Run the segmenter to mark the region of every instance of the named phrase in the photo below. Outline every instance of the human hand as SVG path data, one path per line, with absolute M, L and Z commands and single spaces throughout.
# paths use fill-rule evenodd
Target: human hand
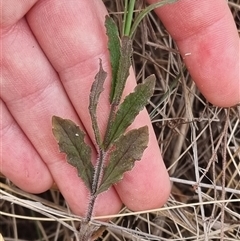
M 83 183 L 78 177 L 75 169 L 66 163 L 64 155 L 58 153 L 58 148 L 51 132 L 51 120 L 52 114 L 75 120 L 88 134 L 88 140 L 90 144 L 93 136 L 87 110 L 90 87 L 98 68 L 98 59 L 102 58 L 105 69 L 109 72 L 108 56 L 107 52 L 105 30 L 103 25 L 104 17 L 107 13 L 104 7 L 100 1 L 67 1 L 46 0 L 27 3 L 13 4 L 7 1 L 4 14 L 2 21 L 4 29 L 2 34 L 3 58 L 1 65 L 3 70 L 2 81 L 1 103 L 3 120 L 2 129 L 3 146 L 2 151 L 2 173 L 24 190 L 37 193 L 47 190 L 55 181 L 75 214 L 83 215 L 86 210 L 88 199 L 87 191 Z M 150 142 L 141 162 L 137 162 L 133 170 L 125 175 L 122 181 L 105 193 L 99 196 L 94 215 L 112 214 L 118 212 L 123 203 L 133 210 L 137 210 L 158 207 L 166 201 L 170 188 L 168 178 L 151 125 L 148 115 L 144 110 L 135 120 L 134 128 L 148 124 L 150 129 Z M 180 22 L 169 19 L 167 13 L 161 17 L 178 42 L 182 53 L 193 51 L 184 49 L 184 40 L 187 33 L 183 34 L 174 32 L 173 26 Z M 104 93 L 99 110 L 99 120 L 103 131 L 105 127 L 108 109 L 108 93 Z M 189 64 L 192 76 L 198 76 L 200 71 L 195 62 L 191 60 Z M 132 72 L 126 88 L 126 93 L 134 89 L 135 81 Z M 235 89 L 230 87 L 230 93 L 236 92 L 236 85 L 240 79 L 235 80 L 233 75 L 231 83 L 235 84 Z M 233 94 L 230 95 L 227 103 L 230 105 L 234 104 Z M 197 78 L 200 84 L 207 80 L 201 76 Z M 174 5 L 170 5 L 165 7 L 169 13 Z M 106 82 L 105 91 L 109 91 L 109 82 Z M 194 26 L 184 23 L 189 28 L 195 29 L 196 22 Z M 239 96 L 235 95 L 235 100 L 239 102 Z M 189 12 L 188 5 L 183 10 Z M 187 41 L 193 44 L 196 39 Z M 201 62 L 207 59 L 202 55 Z M 236 35 L 233 30 L 232 36 L 231 40 Z M 201 89 L 206 92 L 207 87 Z M 26 14 L 26 18 L 22 17 Z
M 3 2 L 3 8 L 9 10 L 4 12 L 2 23 L 4 28 L 2 37 L 3 53 L 2 67 L 3 72 L 1 99 L 3 120 L 2 131 L 3 144 L 1 172 L 21 188 L 27 191 L 36 193 L 46 191 L 55 182 L 74 213 L 81 215 L 85 214 L 89 198 L 87 190 L 84 184 L 79 178 L 75 169 L 66 162 L 65 155 L 59 153 L 58 146 L 52 134 L 51 119 L 53 115 L 71 119 L 86 130 L 88 143 L 93 146 L 92 141 L 94 137 L 88 110 L 88 102 L 91 85 L 99 68 L 99 58 L 101 58 L 105 71 L 110 72 L 106 32 L 104 25 L 106 10 L 101 1 L 89 1 L 83 0 L 71 1 L 47 0 L 43 1 L 39 0 L 31 3 Z M 99 215 L 118 213 L 123 203 L 133 210 L 138 210 L 162 206 L 168 197 L 170 189 L 168 175 L 159 152 L 159 148 L 147 112 L 143 111 L 136 119 L 132 128 L 148 125 L 150 132 L 149 146 L 141 162 L 137 162 L 133 170 L 124 175 L 124 179 L 113 188 L 98 196 L 94 214 Z M 108 79 L 105 86 L 105 91 L 101 96 L 98 112 L 98 119 L 101 131 L 105 130 L 109 108 L 109 98 L 110 80 Z M 126 87 L 125 93 L 132 91 L 136 82 L 132 72 Z

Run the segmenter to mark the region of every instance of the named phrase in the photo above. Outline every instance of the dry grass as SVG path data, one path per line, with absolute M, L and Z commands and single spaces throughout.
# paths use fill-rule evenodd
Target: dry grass
M 171 195 L 166 205 L 158 210 L 150 210 L 140 213 L 133 213 L 126 209 L 112 219 L 111 223 L 107 224 L 107 229 L 99 240 L 109 241 L 114 240 L 224 240 L 240 240 L 240 107 L 223 109 L 210 105 L 198 91 L 185 68 L 174 43 L 152 12 L 141 24 L 135 36 L 133 59 L 138 81 L 142 81 L 145 76 L 155 73 L 158 80 L 155 93 L 148 108 L 165 162 L 171 177 L 173 186 Z M 0 225 L 0 231 L 6 241 L 15 240 L 34 240 L 49 241 L 74 239 L 74 233 L 78 224 L 79 218 L 71 215 L 61 195 L 58 191 L 51 190 L 41 195 L 32 195 L 15 188 L 6 178 L 1 178 L 0 203 L 1 208 Z M 110 13 L 121 26 L 123 0 L 104 0 Z M 240 0 L 233 0 L 229 2 L 237 25 L 240 30 Z M 101 223 L 93 221 L 97 226 Z

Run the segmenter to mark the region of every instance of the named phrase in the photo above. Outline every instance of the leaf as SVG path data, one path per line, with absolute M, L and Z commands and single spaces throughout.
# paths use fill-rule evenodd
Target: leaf
M 111 104 L 118 105 L 121 99 L 124 88 L 125 87 L 126 81 L 129 75 L 129 71 L 131 64 L 131 58 L 133 50 L 132 49 L 132 41 L 129 37 L 125 36 L 122 39 L 122 43 L 121 52 L 118 69 L 117 76 L 116 84 L 115 84 L 113 100 L 112 100 Z
M 110 55 L 110 60 L 112 72 L 112 83 L 110 95 L 110 102 L 111 104 L 113 99 L 114 93 L 114 91 L 116 87 L 117 75 L 119 63 L 120 56 L 121 54 L 120 50 L 121 48 L 119 35 L 117 26 L 113 19 L 111 17 L 107 16 L 106 17 L 105 21 L 106 33 L 108 37 L 108 47 Z
M 91 150 L 90 146 L 85 143 L 84 138 L 85 134 L 79 128 L 75 123 L 70 120 L 61 118 L 56 116 L 52 116 L 53 133 L 58 143 L 61 152 L 66 153 L 68 163 L 77 168 L 78 176 L 82 179 L 89 190 L 91 191 L 92 182 L 92 178 L 94 171 L 93 166 L 91 162 Z
M 101 144 L 99 128 L 97 122 L 97 117 L 96 112 L 97 106 L 99 99 L 99 97 L 101 93 L 104 89 L 103 88 L 103 84 L 107 76 L 107 73 L 103 70 L 102 65 L 102 61 L 100 58 L 100 64 L 99 62 L 100 68 L 99 66 L 99 71 L 95 77 L 95 80 L 92 85 L 89 100 L 89 111 L 91 118 L 92 122 L 92 126 L 94 131 L 96 142 L 100 147 Z
M 107 149 L 111 143 L 113 143 L 120 135 L 124 133 L 127 128 L 133 122 L 135 118 L 148 102 L 149 99 L 153 94 L 154 89 L 155 85 L 155 77 L 154 75 L 150 75 L 150 76 L 146 78 L 145 83 L 139 84 L 135 87 L 134 92 L 129 94 L 124 100 L 116 114 L 114 121 L 113 121 L 109 131 L 109 135 L 105 138 L 108 140 L 104 142 L 104 148 Z
M 140 128 L 129 131 L 126 135 L 122 135 L 114 144 L 114 150 L 110 153 L 110 157 L 109 164 L 104 168 L 104 172 L 102 180 L 102 183 L 99 188 L 97 192 L 98 194 L 102 192 L 107 190 L 113 184 L 117 182 L 122 179 L 124 173 L 132 169 L 136 160 L 140 160 L 142 156 L 143 152 L 146 148 L 148 143 L 149 136 L 148 132 L 148 128 L 149 127 L 145 126 Z

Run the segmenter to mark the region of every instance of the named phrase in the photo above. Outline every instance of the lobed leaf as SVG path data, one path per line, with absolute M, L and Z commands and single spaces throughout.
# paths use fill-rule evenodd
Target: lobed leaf
M 77 168 L 78 175 L 82 179 L 89 190 L 91 191 L 92 181 L 94 170 L 93 166 L 91 162 L 91 150 L 90 146 L 86 144 L 84 140 L 85 134 L 84 132 L 80 130 L 78 126 L 72 121 L 67 119 L 63 119 L 56 116 L 52 116 L 53 133 L 58 143 L 60 151 L 65 153 L 67 155 L 67 159 L 68 163 Z
M 104 143 L 104 147 L 106 150 L 109 146 L 111 142 L 112 144 L 118 137 L 124 133 L 127 128 L 133 122 L 135 118 L 148 102 L 149 99 L 152 95 L 154 90 L 155 82 L 155 77 L 154 75 L 150 75 L 150 76 L 146 78 L 145 83 L 139 84 L 135 87 L 134 92 L 129 94 L 124 100 L 116 114 L 115 118 L 110 127 L 109 133 L 108 137 L 107 142 Z
M 114 144 L 114 150 L 110 153 L 110 157 L 109 164 L 104 168 L 104 172 L 101 184 L 96 194 L 98 194 L 108 189 L 115 183 L 121 180 L 125 172 L 132 169 L 136 160 L 140 160 L 144 151 L 147 147 L 149 136 L 148 132 L 148 128 L 149 127 L 145 126 L 140 128 L 129 131 L 126 135 L 122 135 Z
M 106 17 L 105 21 L 106 33 L 108 37 L 108 47 L 110 55 L 110 60 L 112 72 L 112 83 L 110 95 L 110 103 L 112 103 L 113 98 L 115 89 L 116 87 L 117 75 L 119 63 L 120 56 L 121 54 L 120 50 L 121 48 L 119 35 L 117 26 L 113 19 L 111 17 L 107 16 Z
M 101 143 L 100 136 L 99 128 L 97 122 L 97 117 L 96 112 L 97 106 L 101 92 L 104 90 L 103 87 L 104 82 L 107 76 L 107 73 L 103 70 L 102 66 L 102 62 L 100 58 L 100 64 L 99 71 L 95 77 L 95 80 L 92 85 L 89 98 L 89 111 L 91 118 L 92 122 L 92 126 L 94 131 L 96 142 L 100 147 Z

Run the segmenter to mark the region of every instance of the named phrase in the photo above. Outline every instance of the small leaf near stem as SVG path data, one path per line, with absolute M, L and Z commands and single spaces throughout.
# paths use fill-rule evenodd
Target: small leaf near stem
M 95 77 L 95 80 L 92 85 L 90 93 L 89 104 L 89 111 L 91 118 L 93 130 L 95 135 L 95 139 L 98 146 L 101 146 L 101 140 L 100 133 L 97 121 L 97 116 L 96 112 L 97 106 L 101 92 L 104 90 L 103 87 L 104 82 L 107 76 L 107 73 L 103 70 L 102 65 L 102 61 L 100 58 L 100 64 L 99 62 L 100 68 L 99 66 L 99 71 Z
M 80 130 L 78 126 L 72 121 L 67 119 L 63 119 L 53 115 L 52 120 L 53 130 L 52 130 L 55 137 L 58 143 L 61 152 L 66 153 L 68 163 L 77 168 L 78 176 L 82 179 L 89 190 L 91 191 L 92 185 L 92 179 L 94 171 L 93 166 L 91 162 L 91 150 L 90 146 L 86 144 L 84 140 L 85 134 L 84 132 Z
M 111 68 L 112 74 L 112 79 L 110 97 L 110 103 L 111 103 L 113 99 L 114 93 L 116 87 L 117 75 L 119 63 L 120 56 L 121 54 L 121 50 L 120 52 L 121 47 L 119 35 L 117 26 L 111 17 L 107 16 L 106 17 L 105 21 L 106 33 L 108 37 L 108 46 L 110 57 Z
M 116 106 L 118 105 L 121 99 L 122 95 L 126 82 L 127 79 L 129 75 L 129 71 L 131 64 L 131 58 L 133 50 L 132 49 L 132 40 L 128 37 L 124 36 L 122 39 L 121 55 L 120 57 L 117 75 L 117 78 L 115 86 L 113 99 L 111 103 L 112 104 Z
M 155 82 L 155 77 L 154 75 L 150 75 L 150 76 L 146 78 L 145 83 L 139 84 L 135 87 L 134 92 L 130 93 L 123 101 L 123 102 L 120 106 L 114 118 L 109 127 L 108 131 L 108 135 L 104 141 L 104 149 L 107 150 L 111 143 L 112 143 L 122 134 L 123 134 L 130 125 L 134 120 L 139 113 L 144 107 L 148 102 L 148 101 L 153 94 L 154 90 Z
M 122 179 L 124 173 L 132 169 L 136 160 L 140 160 L 144 151 L 147 147 L 149 136 L 148 132 L 148 128 L 149 127 L 145 126 L 140 128 L 129 131 L 126 135 L 122 135 L 113 145 L 114 150 L 110 153 L 110 157 L 109 164 L 104 168 L 104 172 L 101 184 L 96 194 L 98 194 L 107 190 L 114 184 Z

